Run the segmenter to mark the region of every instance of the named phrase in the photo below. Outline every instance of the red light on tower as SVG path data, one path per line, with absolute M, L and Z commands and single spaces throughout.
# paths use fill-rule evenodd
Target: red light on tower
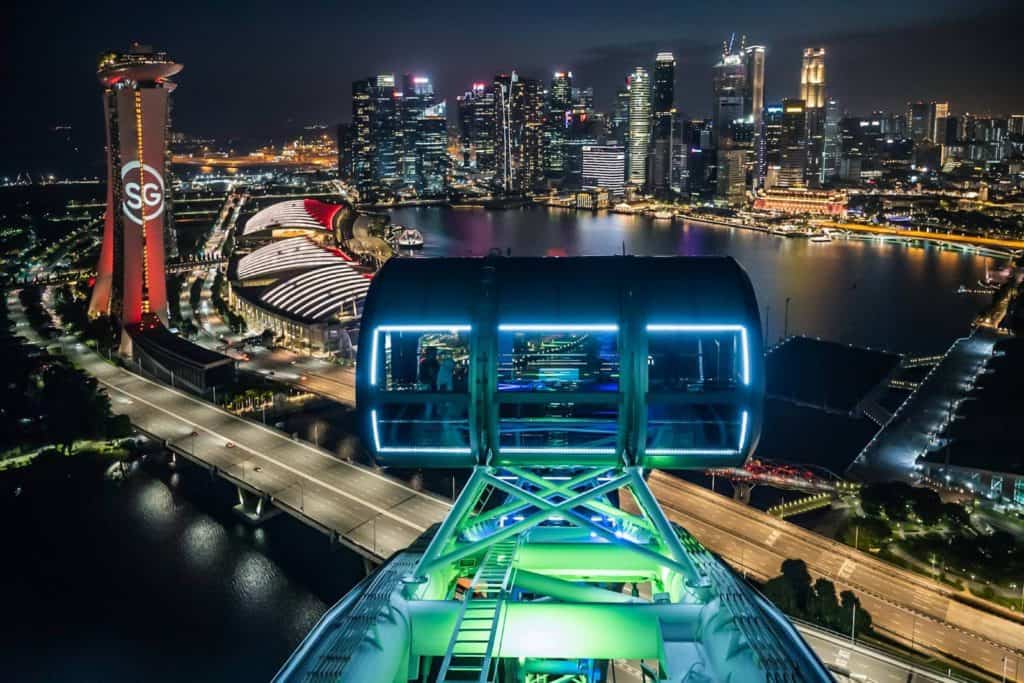
M 102 56 L 97 74 L 103 88 L 107 141 L 107 198 L 101 252 L 89 309 L 90 316 L 109 315 L 117 319 L 123 328 L 142 324 L 145 316 L 149 327 L 156 321 L 166 324 L 168 314 L 165 266 L 165 197 L 168 190 L 165 179 L 168 95 L 177 86 L 168 80 L 183 68 L 162 54 L 144 46 L 135 45 L 127 52 Z M 127 350 L 126 339 L 122 335 L 122 350 Z

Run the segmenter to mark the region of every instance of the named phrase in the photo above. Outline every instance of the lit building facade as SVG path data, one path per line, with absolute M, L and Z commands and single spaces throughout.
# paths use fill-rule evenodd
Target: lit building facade
M 400 158 L 400 174 L 403 185 L 414 186 L 421 194 L 425 189 L 420 173 L 421 163 L 418 155 L 421 148 L 422 120 L 426 111 L 436 105 L 433 85 L 429 77 L 419 75 L 405 74 L 402 81 L 401 97 L 396 99 L 400 106 L 400 115 L 402 131 L 402 148 Z
M 806 186 L 807 151 L 806 137 L 807 131 L 805 104 L 802 99 L 784 99 L 782 104 L 781 123 L 779 134 L 779 160 L 777 186 L 788 188 Z
M 495 166 L 495 144 L 496 140 L 495 123 L 496 110 L 495 106 L 494 89 L 484 82 L 473 83 L 471 89 L 458 98 L 458 113 L 461 137 L 460 141 L 464 165 L 486 174 L 493 173 Z
M 177 87 L 169 79 L 181 71 L 182 66 L 148 46 L 135 44 L 125 53 L 106 53 L 100 59 L 97 74 L 102 85 L 107 145 L 107 198 L 101 251 L 89 309 L 90 316 L 108 315 L 120 322 L 122 328 L 129 331 L 143 325 L 151 328 L 157 320 L 166 326 L 168 314 L 165 267 L 165 244 L 172 244 L 174 237 L 165 229 L 168 224 L 167 139 L 170 93 Z M 129 336 L 122 336 L 122 351 L 131 351 Z
M 615 196 L 621 196 L 624 190 L 626 165 L 626 151 L 624 147 L 617 145 L 584 145 L 582 149 L 582 184 L 584 188 L 601 188 L 606 189 Z
M 534 79 L 520 79 L 516 71 L 496 76 L 494 83 L 496 145 L 496 167 L 495 184 L 500 191 L 509 194 L 521 194 L 534 191 L 544 185 L 544 137 L 545 103 L 543 84 Z
M 637 66 L 629 77 L 629 90 L 628 159 L 628 182 L 643 186 L 646 180 L 647 160 L 651 136 L 651 82 L 649 72 L 643 67 Z
M 572 72 L 558 71 L 553 74 L 548 94 L 547 112 L 544 139 L 545 144 L 544 157 L 545 172 L 548 178 L 560 180 L 565 175 L 566 153 L 565 145 L 567 124 L 567 117 L 572 115 L 573 107 Z
M 765 97 L 764 93 L 765 77 L 765 56 L 766 50 L 764 46 L 755 45 L 745 48 L 747 79 L 747 114 L 751 123 L 753 135 L 754 165 L 753 182 L 756 187 L 760 187 L 763 183 L 766 167 L 766 144 L 764 126 L 764 117 Z
M 825 92 L 825 48 L 808 48 L 804 50 L 801 74 L 801 98 L 804 102 L 804 113 L 806 128 L 807 161 L 805 168 L 805 182 L 810 186 L 820 186 L 824 178 L 823 162 L 825 131 L 826 103 Z
M 847 197 L 845 193 L 839 192 L 829 192 L 798 189 L 794 190 L 769 190 L 755 199 L 754 208 L 788 214 L 809 214 L 839 217 L 845 215 L 847 206 Z
M 412 156 L 415 164 L 414 182 L 418 193 L 422 196 L 434 197 L 443 195 L 447 189 L 450 167 L 448 152 L 447 109 L 445 100 L 424 109 L 417 120 L 416 131 L 416 145 Z
M 676 62 L 672 52 L 662 52 L 657 54 L 655 62 L 652 105 L 653 113 L 651 139 L 646 177 L 648 192 L 660 196 L 666 195 L 672 183 L 672 171 L 673 149 L 677 143 L 676 114 L 674 99 L 674 90 Z
M 842 148 L 842 141 L 840 131 L 840 125 L 841 115 L 838 101 L 832 97 L 826 101 L 822 163 L 822 179 L 826 181 L 833 179 L 838 175 Z

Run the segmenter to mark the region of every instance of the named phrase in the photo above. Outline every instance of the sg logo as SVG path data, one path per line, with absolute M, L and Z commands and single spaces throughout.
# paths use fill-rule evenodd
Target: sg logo
M 150 166 L 135 160 L 124 165 L 121 170 L 121 177 L 123 185 L 125 198 L 122 205 L 124 215 L 137 224 L 142 225 L 144 221 L 152 221 L 161 215 L 164 209 L 164 181 L 160 173 Z M 133 175 L 133 180 L 125 181 L 127 175 L 141 167 L 141 173 Z

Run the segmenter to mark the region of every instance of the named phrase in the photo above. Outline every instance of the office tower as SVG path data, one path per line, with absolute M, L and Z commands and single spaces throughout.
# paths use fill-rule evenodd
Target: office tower
M 624 147 L 617 145 L 585 145 L 581 147 L 582 153 L 582 188 L 589 188 L 593 187 L 606 189 L 614 195 L 622 195 L 625 182 L 626 160 L 626 151 Z
M 842 141 L 840 133 L 840 122 L 841 116 L 838 103 L 834 98 L 830 98 L 826 101 L 825 110 L 825 118 L 822 163 L 822 177 L 826 182 L 838 175 L 842 146 Z
M 354 136 L 354 128 L 352 124 L 348 123 L 339 123 L 336 130 L 338 157 L 337 171 L 339 178 L 344 181 L 349 182 L 352 180 L 352 152 Z
M 1024 136 L 1024 114 L 1016 114 L 1010 116 L 1008 120 L 1008 131 L 1013 135 L 1020 136 Z
M 753 181 L 755 187 L 762 187 L 766 162 L 765 158 L 766 148 L 764 133 L 764 99 L 765 69 L 765 46 L 754 45 L 745 48 L 746 68 L 746 82 L 745 113 L 749 118 L 753 134 L 754 168 Z
M 590 116 L 594 114 L 594 90 L 592 86 L 582 88 L 572 88 L 572 111 L 577 117 L 581 115 Z
M 907 124 L 908 132 L 910 137 L 915 144 L 929 138 L 931 133 L 930 118 L 931 107 L 930 103 L 919 101 L 908 105 Z
M 393 74 L 380 74 L 374 80 L 374 87 L 372 91 L 373 113 L 371 132 L 376 152 L 374 176 L 376 183 L 382 187 L 396 184 L 399 179 L 399 161 L 403 146 L 403 133 L 400 110 L 402 93 L 395 88 L 395 78 Z
M 425 111 L 435 105 L 433 84 L 428 77 L 409 74 L 404 74 L 401 91 L 396 93 L 395 101 L 399 105 L 402 134 L 402 146 L 400 155 L 399 174 L 404 185 L 415 186 L 419 192 L 422 188 L 418 186 L 419 178 L 418 170 L 419 166 L 418 158 L 420 123 Z
M 762 186 L 769 189 L 777 183 L 778 173 L 781 166 L 781 148 L 783 109 L 781 103 L 765 106 L 763 117 L 764 155 L 764 177 Z
M 805 186 L 807 161 L 806 140 L 807 131 L 805 102 L 801 99 L 784 99 L 782 104 L 781 127 L 779 141 L 779 165 L 777 185 L 781 187 L 794 187 Z
M 742 205 L 745 199 L 746 187 L 746 150 L 741 148 L 733 148 L 729 149 L 719 149 L 717 155 L 716 199 L 724 200 L 729 206 L 737 206 Z
M 645 68 L 637 66 L 629 77 L 630 98 L 629 102 L 628 179 L 630 183 L 643 186 L 645 182 L 648 150 L 651 133 L 651 90 L 650 75 Z
M 494 89 L 486 84 L 479 82 L 472 85 L 470 90 L 458 98 L 458 112 L 461 138 L 460 143 L 465 164 L 484 174 L 493 173 L 495 168 L 495 106 Z
M 676 131 L 675 126 L 676 112 L 674 104 L 675 59 L 671 52 L 662 52 L 657 54 L 655 63 L 652 104 L 653 116 L 646 182 L 648 192 L 660 196 L 667 195 L 670 187 L 672 172 L 672 152 L 675 142 Z
M 932 102 L 930 108 L 930 122 L 929 131 L 930 129 L 929 139 L 937 144 L 941 144 L 942 137 L 939 133 L 940 120 L 944 128 L 945 121 L 949 116 L 949 102 Z
M 546 123 L 544 132 L 545 140 L 544 161 L 546 177 L 559 180 L 564 176 L 565 166 L 565 144 L 567 121 L 567 116 L 571 114 L 573 106 L 572 72 L 557 71 L 552 76 L 548 97 Z
M 168 314 L 165 267 L 165 243 L 174 239 L 166 231 L 168 207 L 166 197 L 170 187 L 166 181 L 169 96 L 177 85 L 168 79 L 182 71 L 182 66 L 148 46 L 133 44 L 127 52 L 103 54 L 96 72 L 102 86 L 107 146 L 107 195 L 102 244 L 89 310 L 90 316 L 108 315 L 118 320 L 126 333 L 160 322 L 166 325 Z M 130 337 L 123 333 L 121 345 L 123 351 L 131 351 Z
M 803 53 L 803 60 L 801 74 L 801 99 L 805 101 L 804 112 L 806 124 L 807 163 L 805 167 L 806 183 L 811 186 L 819 186 L 823 179 L 822 161 L 824 148 L 825 110 L 825 50 L 821 48 L 806 48 Z
M 957 138 L 958 121 L 956 117 L 947 115 L 936 119 L 934 126 L 933 140 L 935 144 L 945 146 L 951 146 L 956 144 Z
M 625 147 L 628 141 L 630 91 L 627 77 L 627 82 L 625 86 L 616 91 L 615 107 L 611 119 L 612 134 L 617 143 Z
M 439 196 L 444 194 L 448 188 L 449 160 L 447 151 L 448 141 L 446 101 L 442 101 L 424 109 L 418 119 L 415 131 L 416 145 L 414 154 L 415 164 L 415 187 L 421 196 Z
M 518 194 L 534 191 L 543 185 L 544 168 L 543 163 L 545 105 L 543 84 L 534 79 L 521 79 L 514 70 L 511 74 L 499 74 L 494 81 L 495 95 L 496 157 L 497 165 L 496 184 L 502 192 Z
M 676 62 L 671 52 L 661 52 L 656 55 L 654 74 L 652 107 L 656 127 L 659 120 L 668 117 L 674 107 L 674 91 Z
M 360 193 L 369 196 L 372 192 L 375 175 L 374 171 L 376 154 L 376 150 L 372 133 L 374 105 L 372 93 L 375 86 L 373 79 L 365 79 L 352 82 L 352 164 L 351 179 Z
M 718 149 L 728 149 L 734 147 L 736 123 L 745 118 L 747 108 L 746 103 L 749 92 L 747 82 L 747 63 L 743 53 L 745 49 L 742 40 L 739 51 L 734 51 L 731 40 L 723 44 L 723 52 L 720 61 L 713 66 L 713 105 L 712 116 L 714 128 L 712 144 Z

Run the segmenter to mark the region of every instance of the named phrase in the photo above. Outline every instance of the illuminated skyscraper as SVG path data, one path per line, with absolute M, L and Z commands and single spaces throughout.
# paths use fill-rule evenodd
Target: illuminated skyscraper
M 667 194 L 672 180 L 672 151 L 679 133 L 675 130 L 676 118 L 676 110 L 674 105 L 675 59 L 671 52 L 662 52 L 657 54 L 655 62 L 653 92 L 653 114 L 651 138 L 646 179 L 648 191 L 659 196 Z
M 811 186 L 819 186 L 823 180 L 823 163 L 825 128 L 825 48 L 806 48 L 803 53 L 803 60 L 801 74 L 801 98 L 805 103 L 807 158 L 805 170 L 807 184 Z
M 826 103 L 825 112 L 824 139 L 822 176 L 826 181 L 838 175 L 842 146 L 842 141 L 840 131 L 840 114 L 838 102 L 833 98 L 829 98 Z
M 766 163 L 765 159 L 766 147 L 764 135 L 764 120 L 765 46 L 754 45 L 745 48 L 746 66 L 746 88 L 747 92 L 745 112 L 749 117 L 753 132 L 754 166 L 753 181 L 754 187 L 760 187 L 763 183 Z
M 167 221 L 166 142 L 169 111 L 169 94 L 177 87 L 169 79 L 181 71 L 182 66 L 148 46 L 133 44 L 126 53 L 106 53 L 100 59 L 97 72 L 103 91 L 107 144 L 107 197 L 102 244 L 95 283 L 89 307 L 90 316 L 110 315 L 128 330 L 154 318 L 166 325 L 168 314 L 165 267 L 165 244 L 174 240 L 165 228 Z M 122 335 L 122 350 L 129 349 L 127 335 Z
M 674 90 L 676 62 L 672 52 L 661 52 L 656 55 L 654 74 L 653 101 L 653 111 L 656 122 L 665 119 L 673 110 L 675 105 L 674 98 Z
M 908 104 L 907 121 L 907 127 L 911 138 L 913 142 L 918 143 L 928 139 L 931 133 L 931 124 L 930 117 L 931 107 L 930 103 L 921 101 Z
M 945 121 L 949 116 L 949 102 L 935 102 L 931 104 L 930 113 L 930 139 L 936 144 L 944 144 L 943 140 L 945 132 Z
M 806 140 L 807 131 L 805 102 L 800 99 L 784 99 L 782 105 L 782 114 L 779 144 L 779 167 L 777 185 L 781 187 L 795 187 L 804 186 L 806 182 L 807 151 Z
M 462 156 L 469 166 L 485 174 L 493 173 L 495 166 L 495 107 L 494 88 L 485 83 L 473 83 L 471 89 L 458 98 L 458 111 L 461 139 Z
M 746 101 L 748 95 L 747 78 L 747 66 L 743 54 L 744 49 L 742 39 L 739 51 L 734 51 L 732 40 L 724 43 L 721 60 L 713 67 L 713 145 L 719 149 L 728 149 L 733 147 L 736 141 L 736 123 L 744 120 L 747 108 Z
M 494 182 L 502 192 L 518 194 L 534 191 L 543 185 L 544 167 L 543 163 L 545 106 L 543 85 L 535 79 L 520 79 L 516 72 L 501 74 L 494 79 L 496 151 L 497 171 Z
M 628 177 L 628 182 L 641 186 L 645 184 L 648 152 L 651 135 L 651 88 L 650 75 L 645 68 L 637 66 L 629 77 L 630 96 L 629 104 Z
M 361 194 L 370 194 L 374 185 L 375 149 L 372 133 L 374 107 L 372 92 L 375 86 L 373 79 L 365 79 L 352 82 L 352 126 L 351 141 L 352 147 L 351 160 L 351 179 Z
M 403 184 L 415 186 L 418 192 L 424 192 L 420 180 L 418 155 L 422 119 L 426 110 L 436 105 L 433 85 L 429 77 L 409 74 L 404 74 L 402 82 L 401 97 L 395 99 L 399 103 L 402 134 L 402 147 L 400 155 L 400 174 Z
M 571 114 L 573 107 L 572 72 L 557 71 L 553 74 L 548 95 L 547 114 L 544 136 L 545 142 L 544 158 L 545 171 L 548 177 L 561 180 L 565 171 L 565 146 L 567 122 L 567 116 Z
M 448 142 L 446 101 L 442 101 L 423 110 L 418 117 L 415 132 L 415 148 L 413 156 L 415 163 L 415 187 L 421 196 L 440 196 L 447 190 L 450 164 L 447 150 Z

